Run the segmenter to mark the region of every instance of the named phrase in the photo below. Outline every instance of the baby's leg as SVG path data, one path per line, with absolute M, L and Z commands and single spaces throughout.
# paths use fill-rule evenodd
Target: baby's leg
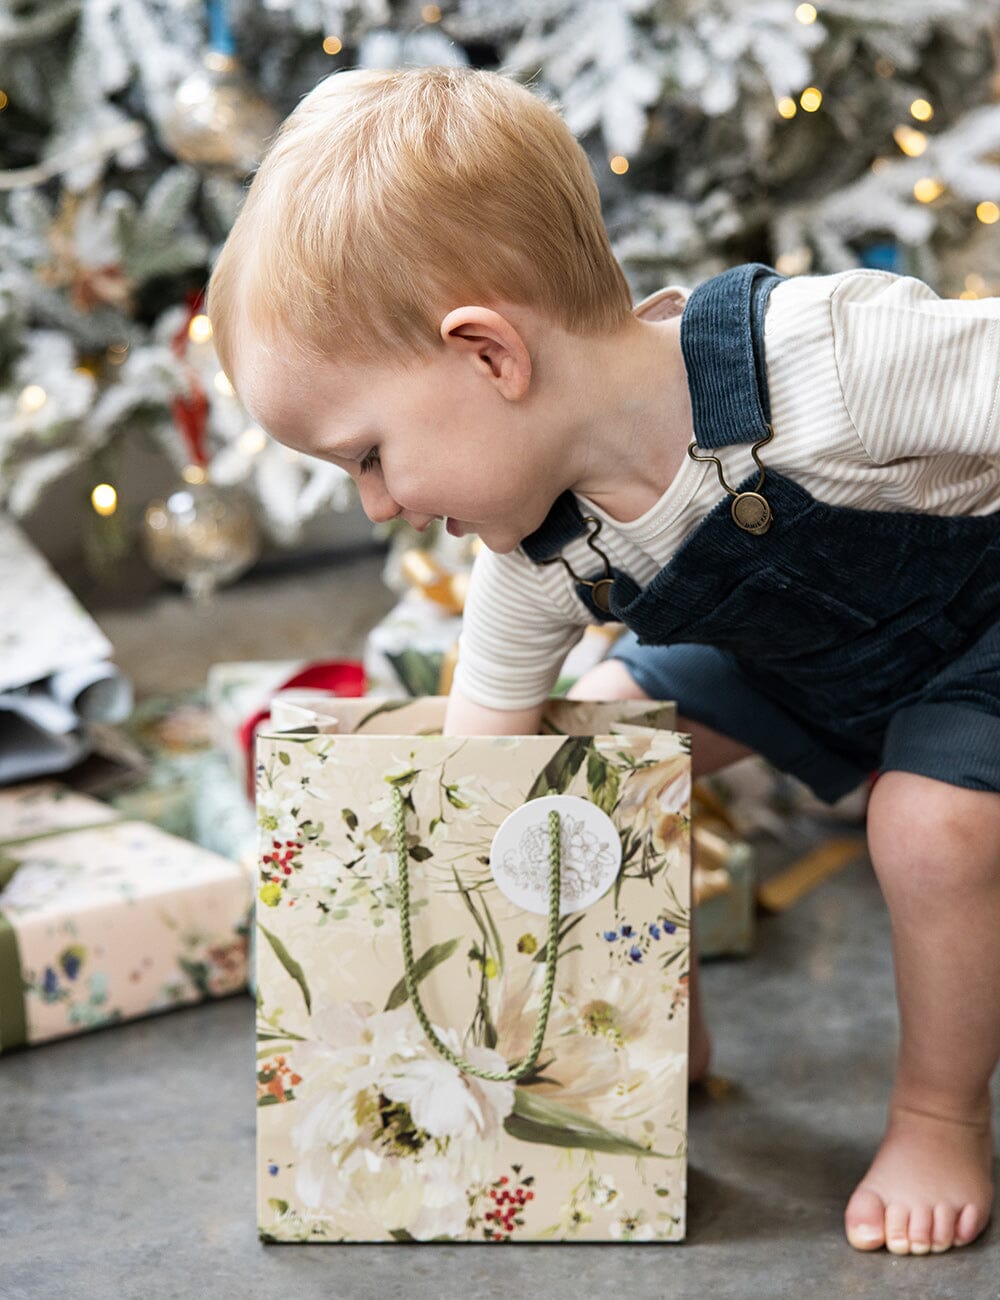
M 695 778 L 708 775 L 754 752 L 747 747 L 693 720 L 678 716 L 677 730 L 692 735 L 692 771 Z M 638 685 L 620 660 L 610 659 L 597 665 L 582 677 L 568 692 L 569 698 L 599 700 L 650 699 Z M 695 932 L 692 924 L 689 976 L 689 1080 L 694 1083 L 707 1073 L 711 1051 L 711 1045 L 702 1009 Z
M 876 1249 L 885 1244 L 891 1252 L 921 1254 L 971 1242 L 984 1228 L 990 1211 L 992 1149 L 989 1080 L 1000 1055 L 1000 794 L 962 788 L 910 772 L 886 771 L 874 785 L 868 812 L 868 847 L 891 916 L 901 1042 L 886 1135 L 872 1165 L 849 1202 L 845 1218 L 848 1240 L 859 1249 Z

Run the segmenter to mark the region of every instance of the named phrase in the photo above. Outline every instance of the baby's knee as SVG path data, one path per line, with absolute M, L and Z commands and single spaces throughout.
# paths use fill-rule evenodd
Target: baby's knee
M 950 891 L 1000 881 L 1000 793 L 967 789 L 913 773 L 893 770 L 881 774 L 872 791 L 867 814 L 868 846 L 875 870 L 884 887 L 900 881 L 905 888 L 924 891 L 947 887 Z
M 608 659 L 597 664 L 582 676 L 567 693 L 568 698 L 583 700 L 611 701 L 618 700 L 641 700 L 650 698 L 637 683 L 620 659 Z

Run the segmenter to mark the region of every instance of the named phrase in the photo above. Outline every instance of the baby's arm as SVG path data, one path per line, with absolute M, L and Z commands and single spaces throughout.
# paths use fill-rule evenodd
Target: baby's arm
M 466 698 L 458 689 L 453 687 L 449 697 L 444 727 L 445 735 L 529 735 L 538 733 L 542 712 L 541 704 L 526 709 L 501 710 L 485 707 Z
M 588 617 L 560 568 L 535 566 L 521 552 L 499 555 L 484 550 L 476 557 L 466 600 L 458 660 L 444 725 L 445 734 L 469 735 L 480 734 L 511 735 L 538 734 L 543 708 L 570 648 L 582 637 Z

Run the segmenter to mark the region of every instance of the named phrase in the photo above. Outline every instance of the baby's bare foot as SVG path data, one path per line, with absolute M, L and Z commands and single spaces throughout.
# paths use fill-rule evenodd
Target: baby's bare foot
M 993 1153 L 989 1103 L 969 1114 L 945 1114 L 895 1101 L 890 1108 L 890 1120 L 884 1140 L 870 1168 L 849 1201 L 845 1215 L 847 1239 L 854 1248 L 867 1251 L 885 1246 L 893 1254 L 926 1254 L 968 1244 L 983 1230 L 989 1218 L 992 1196 L 991 1169 Z

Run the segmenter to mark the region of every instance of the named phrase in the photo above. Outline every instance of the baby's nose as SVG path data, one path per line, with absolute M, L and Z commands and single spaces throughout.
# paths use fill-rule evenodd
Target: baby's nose
M 402 509 L 385 489 L 363 483 L 359 484 L 362 506 L 368 518 L 374 523 L 386 523 L 400 515 Z

